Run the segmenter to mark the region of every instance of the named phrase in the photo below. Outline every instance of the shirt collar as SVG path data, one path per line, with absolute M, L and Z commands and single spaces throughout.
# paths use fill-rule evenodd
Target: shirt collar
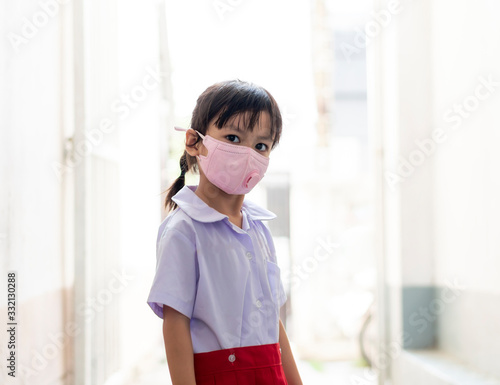
M 185 186 L 171 198 L 179 207 L 183 211 L 192 218 L 200 222 L 215 222 L 228 217 L 209 206 L 195 194 L 196 186 L 193 185 L 189 186 Z M 252 220 L 269 220 L 277 217 L 274 213 L 261 207 L 255 203 L 250 201 L 245 198 L 241 207 Z

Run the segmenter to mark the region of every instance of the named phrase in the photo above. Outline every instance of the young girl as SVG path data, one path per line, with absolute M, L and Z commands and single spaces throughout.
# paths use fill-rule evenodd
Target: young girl
M 269 92 L 255 85 L 237 80 L 214 84 L 201 94 L 193 111 L 190 129 L 175 128 L 186 132 L 186 148 L 180 160 L 181 174 L 169 189 L 165 204 L 172 210 L 159 227 L 157 242 L 157 259 L 156 272 L 147 302 L 155 313 L 163 320 L 163 332 L 168 365 L 173 385 L 193 384 L 256 384 L 291 385 L 302 384 L 279 313 L 280 308 L 286 300 L 271 234 L 262 221 L 274 218 L 275 214 L 243 198 L 265 174 L 271 151 L 279 141 L 282 123 L 278 105 Z M 184 186 L 184 176 L 190 170 L 199 171 L 200 177 L 198 186 Z

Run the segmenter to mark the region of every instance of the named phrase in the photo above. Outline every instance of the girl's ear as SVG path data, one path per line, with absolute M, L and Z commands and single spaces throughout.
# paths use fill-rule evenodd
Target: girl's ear
M 192 156 L 195 156 L 200 154 L 200 147 L 201 141 L 198 141 L 198 134 L 192 129 L 190 129 L 186 131 L 186 144 L 185 148 L 187 153 Z

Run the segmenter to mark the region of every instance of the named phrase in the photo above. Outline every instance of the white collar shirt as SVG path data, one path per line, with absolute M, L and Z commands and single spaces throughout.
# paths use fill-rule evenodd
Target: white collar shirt
M 163 319 L 163 305 L 170 306 L 190 319 L 190 330 L 194 353 L 198 353 L 231 348 L 275 343 L 279 341 L 279 310 L 287 298 L 281 279 L 274 245 L 270 231 L 262 221 L 276 218 L 275 214 L 244 198 L 242 208 L 242 229 L 232 223 L 227 216 L 210 207 L 195 194 L 196 186 L 184 186 L 172 199 L 179 206 L 166 217 L 159 227 L 156 246 L 157 256 L 156 271 L 147 302 L 156 315 Z

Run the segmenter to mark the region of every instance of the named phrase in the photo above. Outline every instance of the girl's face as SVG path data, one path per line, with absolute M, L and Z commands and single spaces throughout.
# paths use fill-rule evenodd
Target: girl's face
M 233 117 L 220 129 L 214 124 L 216 117 L 211 121 L 207 130 L 206 134 L 218 140 L 235 145 L 240 145 L 249 147 L 253 149 L 263 156 L 269 157 L 273 140 L 271 136 L 271 126 L 270 117 L 268 113 L 264 111 L 260 114 L 258 121 L 251 131 L 246 127 L 245 123 L 246 119 L 240 114 Z M 208 152 L 201 142 L 200 153 L 205 156 Z

